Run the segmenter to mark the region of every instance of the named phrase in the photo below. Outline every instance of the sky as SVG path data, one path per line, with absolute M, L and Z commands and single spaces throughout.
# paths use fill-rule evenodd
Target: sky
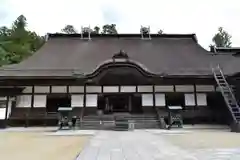
M 212 38 L 217 31 L 218 27 L 223 27 L 232 37 L 233 47 L 240 47 L 240 0 L 84 0 L 4 0 L 0 0 L 0 26 L 11 26 L 12 22 L 20 15 L 23 14 L 27 19 L 28 25 L 28 29 L 33 30 L 42 36 L 48 33 L 60 32 L 63 27 L 68 24 L 74 25 L 75 28 L 79 31 L 81 30 L 81 26 L 89 26 L 93 28 L 95 25 L 101 26 L 105 24 L 116 24 L 119 33 L 139 33 L 141 25 L 151 27 L 151 33 L 156 33 L 161 28 L 165 33 L 174 34 L 178 33 L 183 34 L 195 33 L 200 45 L 207 49 L 210 44 L 212 44 Z

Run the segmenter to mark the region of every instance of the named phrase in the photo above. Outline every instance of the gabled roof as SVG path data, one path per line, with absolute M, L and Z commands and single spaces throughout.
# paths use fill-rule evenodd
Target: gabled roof
M 43 47 L 32 56 L 18 64 L 3 67 L 0 71 L 0 76 L 28 76 L 32 77 L 51 76 L 63 76 L 70 77 L 74 74 L 84 75 L 88 75 L 94 72 L 101 64 L 112 63 L 112 57 L 122 49 L 132 63 L 135 63 L 148 72 L 156 75 L 183 76 L 191 76 L 212 75 L 211 70 L 211 65 L 215 65 L 219 64 L 224 70 L 224 74 L 233 74 L 240 71 L 240 58 L 225 54 L 223 55 L 217 55 L 207 51 L 198 44 L 195 34 L 164 34 L 160 35 L 154 34 L 151 35 L 151 40 L 142 40 L 140 34 L 96 35 L 91 35 L 91 40 L 81 39 L 81 34 L 74 34 L 70 35 L 62 34 L 49 34 L 49 39 Z

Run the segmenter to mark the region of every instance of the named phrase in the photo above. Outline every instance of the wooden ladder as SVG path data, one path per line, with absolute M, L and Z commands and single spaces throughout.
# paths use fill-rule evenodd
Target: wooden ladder
M 212 71 L 215 79 L 223 97 L 228 108 L 234 121 L 234 123 L 238 124 L 240 121 L 240 108 L 236 99 L 233 93 L 233 91 L 229 84 L 228 83 L 224 75 L 222 70 L 219 65 L 216 67 L 212 67 Z

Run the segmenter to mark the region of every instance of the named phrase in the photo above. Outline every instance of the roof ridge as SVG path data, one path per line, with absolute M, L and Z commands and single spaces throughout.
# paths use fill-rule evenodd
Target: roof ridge
M 91 36 L 91 38 L 139 38 L 137 37 L 141 38 L 141 34 L 139 33 L 129 33 L 111 34 L 98 34 L 92 33 Z M 190 38 L 197 42 L 196 34 L 192 33 L 190 34 L 151 34 L 149 35 L 153 38 Z M 47 34 L 50 39 L 53 38 L 68 38 L 77 37 L 81 38 L 82 35 L 80 34 L 73 34 L 55 33 L 49 33 Z M 88 35 L 88 33 L 87 33 L 83 35 Z

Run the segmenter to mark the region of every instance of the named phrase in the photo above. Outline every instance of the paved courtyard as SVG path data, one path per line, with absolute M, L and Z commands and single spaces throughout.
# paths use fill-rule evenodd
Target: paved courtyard
M 86 130 L 64 131 L 56 131 L 56 128 L 52 129 L 40 128 L 11 128 L 4 130 L 0 130 L 0 159 L 13 160 L 19 159 L 30 160 L 43 160 L 110 160 L 176 160 L 240 160 L 240 134 L 231 132 L 226 128 L 212 129 L 212 125 L 207 129 L 187 128 L 186 125 L 184 129 L 164 130 L 157 129 L 151 130 L 118 131 L 102 131 Z
M 77 160 L 136 160 L 173 160 L 240 160 L 240 134 L 232 133 L 227 130 L 207 131 L 198 130 L 193 131 L 177 130 L 172 131 L 156 130 L 136 130 L 128 132 L 122 131 L 101 131 L 97 132 L 95 136 L 91 139 L 87 145 L 77 158 Z

